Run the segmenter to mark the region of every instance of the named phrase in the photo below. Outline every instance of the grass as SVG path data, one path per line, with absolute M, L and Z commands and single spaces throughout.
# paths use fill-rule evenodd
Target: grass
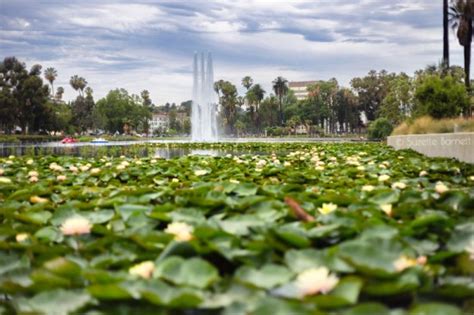
M 474 132 L 474 119 L 466 119 L 462 118 L 446 119 L 437 120 L 432 118 L 428 116 L 424 116 L 412 121 L 403 122 L 403 123 L 396 127 L 392 133 L 392 135 L 422 134 L 437 133 L 471 132 Z

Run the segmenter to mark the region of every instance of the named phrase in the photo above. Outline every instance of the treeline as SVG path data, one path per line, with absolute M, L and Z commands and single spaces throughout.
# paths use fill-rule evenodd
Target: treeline
M 412 77 L 404 73 L 389 73 L 385 71 L 370 71 L 366 76 L 353 78 L 350 83 L 350 87 L 342 87 L 335 78 L 325 81 L 319 81 L 307 87 L 308 97 L 302 100 L 297 100 L 286 79 L 279 77 L 273 81 L 271 93 L 267 93 L 260 84 L 255 84 L 250 76 L 243 77 L 241 84 L 245 89 L 245 95 L 238 95 L 236 86 L 230 82 L 221 80 L 215 83 L 215 89 L 218 94 L 221 106 L 220 115 L 221 128 L 228 134 L 243 135 L 276 135 L 301 132 L 301 133 L 318 134 L 355 133 L 364 131 L 370 123 L 379 119 L 390 128 L 409 118 L 414 118 L 425 115 L 429 115 L 435 118 L 466 116 L 471 116 L 473 103 L 464 83 L 464 72 L 462 68 L 455 66 L 448 68 L 430 66 L 425 69 L 417 71 Z
M 44 72 L 44 77 L 47 82 L 43 82 L 41 65 L 34 65 L 29 71 L 24 64 L 14 57 L 7 57 L 0 64 L 0 130 L 7 134 L 19 131 L 24 134 L 29 133 L 47 133 L 63 131 L 69 134 L 100 130 L 110 133 L 128 133 L 132 130 L 141 133 L 149 133 L 149 124 L 154 106 L 147 90 L 142 91 L 140 95 L 129 94 L 125 89 L 118 89 L 110 91 L 107 96 L 95 102 L 92 89 L 84 78 L 76 75 L 72 76 L 69 83 L 72 88 L 78 92 L 76 99 L 67 103 L 62 100 L 65 87 L 58 87 L 55 93 L 53 88 L 58 72 L 53 68 L 47 68 Z

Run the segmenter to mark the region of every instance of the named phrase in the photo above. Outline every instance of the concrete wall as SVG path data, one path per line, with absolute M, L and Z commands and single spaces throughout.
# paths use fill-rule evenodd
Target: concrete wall
M 465 133 L 435 134 L 405 135 L 387 137 L 387 144 L 397 149 L 411 149 L 430 157 L 444 157 L 455 158 L 463 162 L 474 163 L 474 132 L 463 132 Z

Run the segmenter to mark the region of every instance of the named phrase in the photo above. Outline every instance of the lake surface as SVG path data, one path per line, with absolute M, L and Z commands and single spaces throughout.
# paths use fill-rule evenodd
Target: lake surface
M 136 156 L 152 156 L 166 158 L 171 158 L 193 154 L 201 155 L 220 156 L 228 154 L 238 155 L 243 154 L 267 154 L 270 152 L 255 152 L 254 150 L 242 151 L 215 149 L 206 149 L 176 148 L 158 147 L 152 145 L 148 146 L 145 144 L 185 144 L 191 142 L 188 140 L 143 140 L 139 141 L 111 141 L 107 143 L 98 143 L 82 142 L 70 144 L 63 144 L 59 142 L 27 143 L 18 144 L 14 143 L 0 143 L 0 156 L 18 155 L 30 155 L 34 156 L 47 155 L 99 156 L 103 155 L 112 156 L 129 155 Z M 347 142 L 362 141 L 358 139 L 336 138 L 230 138 L 219 139 L 219 142 L 245 143 L 254 142 L 276 143 L 301 142 Z

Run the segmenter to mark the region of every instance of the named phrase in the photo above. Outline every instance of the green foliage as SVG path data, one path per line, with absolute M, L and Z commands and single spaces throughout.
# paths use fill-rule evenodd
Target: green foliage
M 474 265 L 470 256 L 473 224 L 474 166 L 449 159 L 431 159 L 411 151 L 396 151 L 382 144 L 246 143 L 161 143 L 118 148 L 117 157 L 56 156 L 0 158 L 0 167 L 3 173 L 0 178 L 0 290 L 5 298 L 2 305 L 13 313 L 75 314 L 80 313 L 155 313 L 182 314 L 192 312 L 210 313 L 285 314 L 367 314 L 371 313 L 444 314 L 469 313 Z M 307 270 L 324 267 L 339 280 L 331 290 L 303 296 L 298 278 Z M 217 157 L 189 155 L 168 159 L 152 157 L 157 148 L 173 150 L 218 149 L 225 153 Z M 87 219 L 92 226 L 88 234 L 66 235 L 63 226 L 67 219 L 79 216 Z M 191 236 L 186 240 L 177 238 L 166 228 L 177 222 L 187 223 Z M 285 201 L 286 197 L 293 198 L 314 221 L 302 222 Z M 145 262 L 153 269 L 144 279 L 130 270 Z M 318 209 L 328 202 L 338 206 L 333 212 L 324 215 Z M 29 171 L 38 171 L 38 183 L 29 182 Z M 435 186 L 441 180 L 450 190 L 441 193 Z M 392 205 L 390 214 L 382 210 L 383 205 Z M 382 173 L 390 176 L 383 182 L 377 179 Z M 144 148 L 151 156 L 138 158 Z M 405 182 L 406 188 L 392 186 L 396 182 Z M 47 202 L 37 203 L 34 196 L 44 198 Z M 53 163 L 60 165 L 64 170 L 49 166 Z M 427 171 L 427 176 L 419 176 L 420 171 Z M 362 189 L 371 184 L 374 190 Z M 57 175 L 66 175 L 64 182 Z
M 94 114 L 97 118 L 97 126 L 111 133 L 117 132 L 122 133 L 127 125 L 140 132 L 146 129 L 146 121 L 151 118 L 151 113 L 150 108 L 143 105 L 141 99 L 134 95 L 129 95 L 127 91 L 123 89 L 116 89 L 108 93 L 107 96 L 99 100 L 96 105 L 96 110 Z
M 429 115 L 434 118 L 438 119 L 459 116 L 469 105 L 469 99 L 464 86 L 454 80 L 450 75 L 443 78 L 436 76 L 430 76 L 424 80 L 424 81 L 416 90 L 415 96 L 417 103 L 415 110 L 417 116 Z
M 388 119 L 384 118 L 379 118 L 373 122 L 369 125 L 368 131 L 368 135 L 369 139 L 374 140 L 386 139 L 392 132 L 393 130 L 393 126 Z

